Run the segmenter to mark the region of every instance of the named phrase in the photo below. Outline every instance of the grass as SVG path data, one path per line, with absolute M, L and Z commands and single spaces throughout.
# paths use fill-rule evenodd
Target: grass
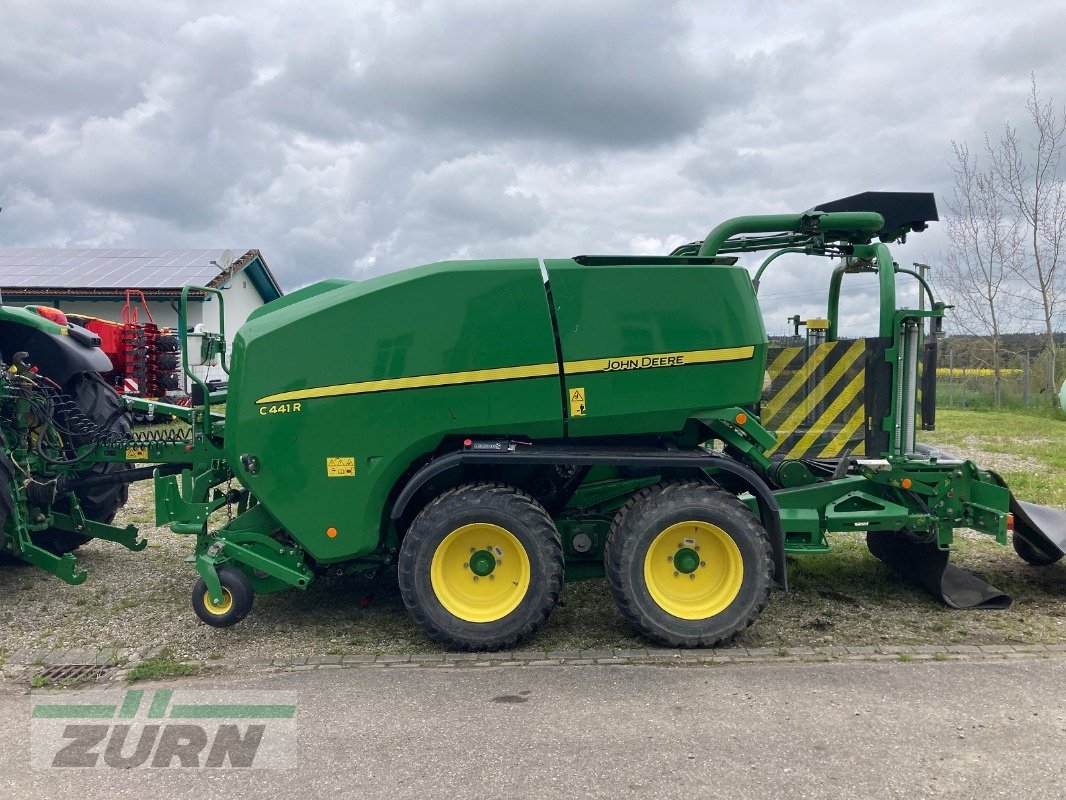
M 83 687 L 94 682 L 94 678 L 90 677 L 74 678 L 70 678 L 62 680 L 55 680 L 46 676 L 41 674 L 30 676 L 29 684 L 31 689 L 53 688 L 68 689 Z
M 126 676 L 127 682 L 132 683 L 144 680 L 160 680 L 169 678 L 193 676 L 199 673 L 202 668 L 198 665 L 175 660 L 173 653 L 168 650 L 164 650 L 154 658 L 146 660 L 128 670 Z
M 953 410 L 937 410 L 937 431 L 922 433 L 920 439 L 930 444 L 969 451 L 986 457 L 977 459 L 981 465 L 997 469 L 1017 497 L 1031 502 L 1066 508 L 1066 421 L 1058 411 L 1057 418 L 1017 412 L 980 412 Z M 996 455 L 1007 456 L 997 460 Z

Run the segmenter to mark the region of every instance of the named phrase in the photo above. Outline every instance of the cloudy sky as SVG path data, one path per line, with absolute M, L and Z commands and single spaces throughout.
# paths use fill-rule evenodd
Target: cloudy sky
M 458 257 L 567 256 L 582 253 L 664 253 L 732 215 L 800 211 L 821 202 L 868 189 L 935 191 L 942 202 L 950 190 L 951 140 L 973 142 L 1021 114 L 1032 72 L 1046 97 L 1066 101 L 1066 4 L 1029 1 L 1023 13 L 1002 2 L 683 2 L 626 0 L 378 2 L 60 2 L 3 0 L 0 59 L 0 243 L 6 246 L 259 247 L 287 290 L 327 276 L 363 277 L 421 263 Z M 795 257 L 763 284 L 768 331 L 781 333 L 786 315 L 820 310 L 829 263 Z M 932 229 L 897 251 L 900 261 L 936 261 L 945 246 L 942 232 Z M 870 297 L 858 279 L 844 309 L 857 332 L 870 324 Z

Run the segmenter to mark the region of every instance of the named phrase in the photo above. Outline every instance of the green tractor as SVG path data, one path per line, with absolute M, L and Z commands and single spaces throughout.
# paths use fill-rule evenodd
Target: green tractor
M 72 583 L 82 583 L 87 575 L 78 569 L 71 553 L 92 538 L 110 538 L 140 550 L 147 542 L 137 542 L 136 531 L 117 532 L 110 524 L 127 499 L 129 463 L 95 460 L 87 457 L 100 439 L 127 439 L 130 434 L 130 418 L 117 394 L 99 375 L 111 369 L 111 362 L 99 347 L 100 339 L 83 328 L 70 326 L 62 313 L 45 306 L 20 308 L 0 306 L 0 353 L 6 361 L 0 363 L 0 435 L 4 441 L 0 456 L 0 555 L 13 556 L 45 568 Z M 76 476 L 79 480 L 61 492 L 58 476 Z M 52 447 L 61 440 L 66 447 Z
M 945 308 L 916 274 L 931 303 L 926 311 L 896 308 L 898 268 L 886 246 L 938 218 L 931 194 L 866 193 L 798 214 L 733 218 L 668 256 L 591 256 L 436 263 L 364 281 L 328 280 L 297 291 L 254 312 L 235 336 L 226 390 L 200 383 L 193 408 L 153 406 L 188 423 L 187 432 L 163 438 L 130 434 L 124 415 L 148 404 L 135 398 L 105 415 L 77 398 L 93 380 L 88 366 L 64 383 L 35 344 L 14 334 L 0 341 L 8 367 L 0 391 L 0 420 L 9 457 L 4 550 L 72 581 L 82 578 L 71 555 L 51 552 L 41 538 L 49 532 L 109 539 L 137 548 L 136 530 L 116 528 L 87 497 L 94 491 L 121 495 L 130 480 L 154 479 L 157 523 L 195 538 L 193 609 L 208 625 L 231 626 L 250 613 L 255 596 L 308 585 L 319 577 L 396 569 L 404 604 L 429 636 L 455 649 L 488 650 L 513 646 L 535 634 L 555 607 L 563 581 L 605 576 L 622 614 L 648 639 L 673 646 L 710 646 L 728 639 L 754 622 L 775 585 L 787 587 L 785 554 L 828 552 L 827 532 L 864 533 L 873 552 L 957 606 L 1005 605 L 1006 596 L 947 562 L 957 528 L 972 528 L 1007 543 L 1013 517 L 1016 540 L 1043 562 L 1060 557 L 1066 545 L 1066 513 L 1016 502 L 996 475 L 968 461 L 920 448 L 915 429 L 934 424 L 936 340 Z M 770 346 L 757 304 L 756 287 L 764 269 L 784 251 L 836 259 L 825 320 L 808 320 L 801 344 Z M 875 273 L 882 297 L 878 335 L 852 341 L 838 337 L 840 288 L 846 274 Z M 737 263 L 738 253 L 767 251 L 756 282 Z M 223 295 L 217 289 L 186 287 L 181 304 L 183 320 L 190 296 Z M 217 528 L 211 514 L 227 506 L 234 513 Z M 199 345 L 224 349 L 224 331 Z M 182 349 L 187 375 L 189 345 L 182 321 Z

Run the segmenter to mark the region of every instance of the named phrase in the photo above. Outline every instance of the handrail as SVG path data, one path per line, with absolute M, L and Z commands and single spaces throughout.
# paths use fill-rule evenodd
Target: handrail
M 929 299 L 931 305 L 935 305 L 936 301 L 930 285 L 923 276 L 922 276 L 916 271 L 906 268 L 896 268 L 897 273 L 901 273 L 910 275 L 916 278 L 925 290 Z
M 786 254 L 807 254 L 807 248 L 790 247 L 786 247 L 775 252 L 765 259 L 756 272 L 752 280 L 753 287 L 756 294 L 758 294 L 761 278 L 763 273 L 770 264 L 779 257 Z
M 214 288 L 188 285 L 183 287 L 179 303 L 179 335 L 182 357 L 182 367 L 185 375 L 200 387 L 203 396 L 205 419 L 210 408 L 210 389 L 207 383 L 192 372 L 189 364 L 188 327 L 188 300 L 190 292 L 199 292 L 216 295 L 219 303 L 219 334 L 223 343 L 220 353 L 220 361 L 223 371 L 228 374 L 229 370 L 226 360 L 224 300 L 221 290 Z

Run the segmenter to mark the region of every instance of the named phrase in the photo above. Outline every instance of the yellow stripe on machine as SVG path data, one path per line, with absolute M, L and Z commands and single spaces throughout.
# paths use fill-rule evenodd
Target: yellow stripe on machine
M 771 364 L 767 367 L 767 371 L 772 379 L 777 378 L 793 359 L 801 353 L 803 348 L 799 347 L 789 347 L 783 349 L 777 356 Z
M 559 372 L 557 362 L 532 365 L 478 370 L 357 382 L 289 391 L 267 396 L 256 400 L 257 404 L 285 402 L 292 400 L 312 399 L 389 391 L 404 389 L 423 388 L 527 378 L 558 376 Z
M 806 398 L 799 402 L 786 419 L 782 423 L 773 422 L 774 427 L 782 431 L 793 431 L 806 419 L 824 398 L 830 396 L 836 385 L 864 353 L 864 342 L 860 340 L 850 345 L 837 362 L 816 385 Z M 856 393 L 863 386 L 863 377 L 861 371 L 857 381 L 853 380 L 851 385 L 857 385 Z M 846 404 L 839 407 L 830 421 L 845 408 Z M 819 416 L 819 423 L 826 419 L 828 411 Z M 773 452 L 784 443 L 782 439 L 775 447 Z M 839 397 L 829 408 L 836 408 Z M 854 397 L 855 392 L 851 392 L 848 402 Z M 807 441 L 810 432 L 801 441 Z M 812 427 L 812 431 L 817 427 L 817 423 Z M 796 452 L 794 447 L 789 454 Z M 849 386 L 845 394 L 853 387 Z M 817 438 L 817 432 L 811 441 Z
M 840 456 L 844 448 L 864 422 L 865 412 L 865 406 L 860 406 L 826 447 L 818 454 L 818 458 L 834 458 Z
M 834 350 L 835 342 L 817 346 L 811 356 L 795 373 L 782 389 L 773 396 L 764 406 L 762 415 L 764 422 L 769 422 L 787 403 L 797 391 L 801 387 L 806 383 L 820 363 Z M 783 427 L 772 423 L 772 427 L 779 428 Z
M 555 377 L 559 375 L 559 366 L 557 362 L 538 364 L 346 383 L 276 393 L 257 399 L 256 404 L 275 403 L 408 389 L 436 387 L 540 377 Z M 568 375 L 636 369 L 673 367 L 744 360 L 754 357 L 755 346 L 749 345 L 737 347 L 622 356 L 565 362 L 562 366 Z
M 864 372 L 860 371 L 834 400 L 826 410 L 808 430 L 795 446 L 788 453 L 787 458 L 802 458 L 806 452 L 817 440 L 836 421 L 838 416 L 845 411 L 856 396 L 864 388 L 865 378 Z M 860 422 L 865 409 L 859 409 Z
M 602 358 L 564 362 L 564 370 L 567 375 L 603 372 L 695 365 L 752 359 L 754 352 L 753 345 L 738 347 L 710 349 Z

